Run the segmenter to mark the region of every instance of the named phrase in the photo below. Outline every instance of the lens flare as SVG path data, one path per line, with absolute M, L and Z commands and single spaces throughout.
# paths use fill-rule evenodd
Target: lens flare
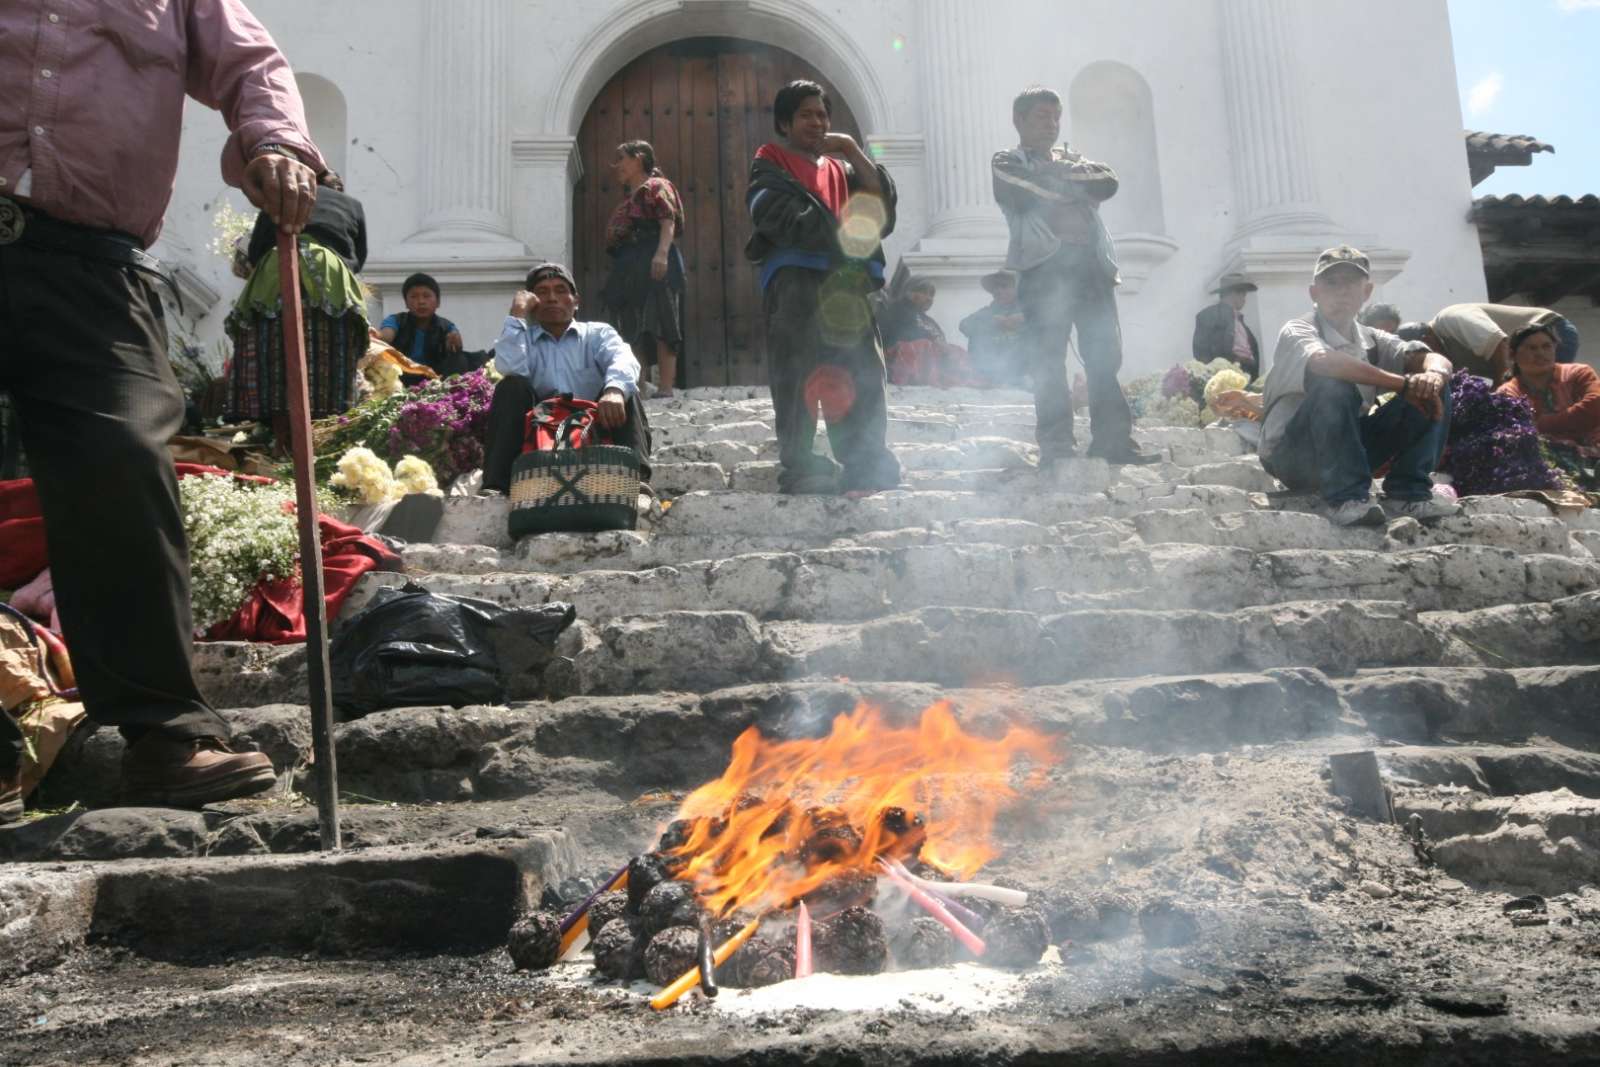
M 853 407 L 856 399 L 855 385 L 848 371 L 836 365 L 825 365 L 816 369 L 808 378 L 804 386 L 804 395 L 807 411 L 820 411 L 823 419 L 832 424 L 846 417 Z
M 876 251 L 881 242 L 881 235 L 888 222 L 887 208 L 880 197 L 865 192 L 854 196 L 848 201 L 841 219 L 839 233 L 840 245 L 845 254 L 857 259 L 866 259 Z

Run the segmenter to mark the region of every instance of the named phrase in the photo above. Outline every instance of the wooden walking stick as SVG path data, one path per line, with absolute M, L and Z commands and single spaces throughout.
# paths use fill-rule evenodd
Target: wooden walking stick
M 325 851 L 341 848 L 336 766 L 332 732 L 331 680 L 313 455 L 305 332 L 301 304 L 297 236 L 279 230 L 277 237 L 282 307 L 282 331 L 286 373 L 286 401 L 289 407 L 302 577 L 303 614 L 306 626 L 306 658 L 321 846 Z

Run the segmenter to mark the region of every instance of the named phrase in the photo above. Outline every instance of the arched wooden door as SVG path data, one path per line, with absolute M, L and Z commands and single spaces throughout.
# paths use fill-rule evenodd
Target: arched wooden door
M 676 184 L 684 200 L 685 234 L 680 244 L 687 270 L 685 358 L 680 361 L 680 381 L 689 386 L 763 384 L 767 381 L 757 272 L 742 254 L 751 229 L 744 203 L 750 162 L 757 147 L 774 138 L 771 106 L 779 87 L 798 77 L 826 83 L 809 63 L 784 50 L 729 38 L 695 38 L 660 47 L 635 59 L 604 87 L 586 114 L 577 140 L 584 171 L 574 197 L 574 271 L 591 315 L 600 316 L 599 299 L 608 265 L 604 249 L 605 224 L 623 194 L 608 170 L 617 145 L 628 140 L 645 139 L 655 148 L 659 167 Z M 859 137 L 859 130 L 849 108 L 829 87 L 835 129 Z

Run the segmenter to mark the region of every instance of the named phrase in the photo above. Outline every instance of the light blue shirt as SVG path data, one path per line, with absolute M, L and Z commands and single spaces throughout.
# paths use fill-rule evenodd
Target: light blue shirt
M 542 399 L 567 392 L 579 399 L 596 400 L 606 388 L 618 387 L 627 398 L 635 394 L 641 368 L 630 347 L 610 325 L 598 322 L 573 321 L 559 340 L 551 335 L 544 327 L 508 316 L 495 346 L 495 363 L 501 374 L 527 377 L 536 397 Z

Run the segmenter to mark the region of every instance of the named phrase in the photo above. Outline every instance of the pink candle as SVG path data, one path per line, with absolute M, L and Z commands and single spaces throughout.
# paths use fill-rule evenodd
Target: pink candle
M 796 953 L 794 977 L 798 979 L 810 976 L 813 972 L 812 925 L 807 905 L 802 901 L 798 906 L 796 929 Z
M 914 902 L 931 916 L 947 927 L 951 934 L 976 956 L 982 956 L 986 950 L 985 942 L 965 926 L 937 901 L 921 889 L 907 877 L 891 867 L 884 865 L 883 869 L 894 882 L 907 893 Z

